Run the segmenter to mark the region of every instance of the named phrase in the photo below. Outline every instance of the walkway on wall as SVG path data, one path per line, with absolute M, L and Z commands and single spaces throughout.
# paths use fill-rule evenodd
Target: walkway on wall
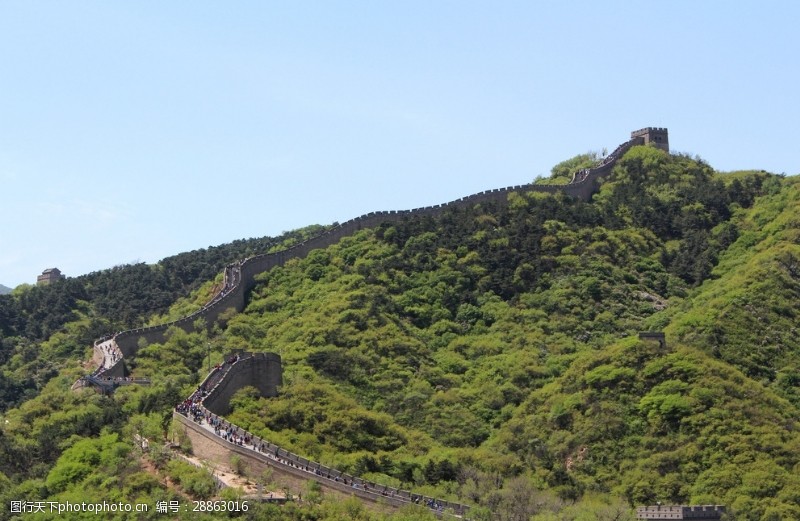
M 101 361 L 95 376 L 126 377 L 123 357 L 135 355 L 142 341 L 149 343 L 164 341 L 166 332 L 170 327 L 179 327 L 188 332 L 194 331 L 198 322 L 202 322 L 209 328 L 218 321 L 224 322 L 227 310 L 241 311 L 245 304 L 245 295 L 256 283 L 256 276 L 292 259 L 303 258 L 311 251 L 329 246 L 365 228 L 375 227 L 385 222 L 394 222 L 421 215 L 435 216 L 452 207 L 467 206 L 490 201 L 506 203 L 511 192 L 538 192 L 553 193 L 562 192 L 587 201 L 596 189 L 598 179 L 608 174 L 615 163 L 631 147 L 642 142 L 642 137 L 635 137 L 619 146 L 594 167 L 576 172 L 570 183 L 563 185 L 519 185 L 485 191 L 442 204 L 405 211 L 372 212 L 337 225 L 310 239 L 279 252 L 257 255 L 230 264 L 224 269 L 222 286 L 217 294 L 199 310 L 185 317 L 168 323 L 118 332 L 98 340 L 95 344 L 95 351 L 99 350 Z
M 93 386 L 105 394 L 112 394 L 117 387 L 127 385 L 150 385 L 150 380 L 146 378 L 135 378 L 124 375 L 123 354 L 116 344 L 113 336 L 98 339 L 93 346 L 95 361 L 99 360 L 97 369 L 92 373 L 81 378 L 73 385 L 73 389 L 89 386 Z
M 83 386 L 92 385 L 105 394 L 112 394 L 119 386 L 130 385 L 150 385 L 151 381 L 146 378 L 118 377 L 101 377 L 93 375 L 87 375 L 78 381 L 83 383 Z
M 228 445 L 245 451 L 247 456 L 283 470 L 290 470 L 296 475 L 300 474 L 304 479 L 317 481 L 329 487 L 348 491 L 362 499 L 374 502 L 382 502 L 395 506 L 415 504 L 424 506 L 439 514 L 446 513 L 460 517 L 464 517 L 470 508 L 464 505 L 391 487 L 362 479 L 299 456 L 257 436 L 213 413 L 206 408 L 205 401 L 224 380 L 236 364 L 245 362 L 253 355 L 237 355 L 209 374 L 192 396 L 177 406 L 175 412 L 193 423 L 192 427 L 202 429 L 209 438 L 215 439 L 219 444 Z

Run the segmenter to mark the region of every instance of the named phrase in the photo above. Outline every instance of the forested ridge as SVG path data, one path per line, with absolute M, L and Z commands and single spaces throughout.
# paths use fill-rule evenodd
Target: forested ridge
M 375 481 L 472 504 L 474 517 L 513 519 L 631 519 L 630 505 L 656 503 L 725 503 L 737 519 L 800 519 L 800 349 L 796 327 L 800 301 L 800 187 L 798 180 L 755 171 L 720 174 L 700 159 L 635 146 L 621 159 L 590 202 L 544 193 L 510 194 L 508 203 L 454 207 L 437 217 L 412 218 L 370 229 L 261 275 L 244 311 L 231 319 L 226 330 L 190 334 L 176 329 L 165 343 L 144 346 L 129 364 L 135 375 L 153 379 L 151 388 L 121 387 L 113 397 L 66 391 L 84 367 L 92 340 L 111 331 L 183 315 L 209 298 L 225 264 L 249 254 L 287 245 L 317 230 L 312 228 L 274 240 L 247 241 L 173 257 L 153 266 L 120 267 L 42 288 L 26 287 L 0 298 L 0 406 L 0 496 L 1 500 L 83 497 L 126 500 L 208 496 L 209 483 L 154 450 L 153 463 L 181 485 L 168 489 L 133 456 L 132 435 L 136 431 L 157 440 L 170 431 L 170 408 L 190 394 L 204 373 L 208 346 L 215 361 L 231 348 L 280 352 L 286 381 L 278 398 L 266 400 L 245 389 L 234 400 L 231 421 L 294 452 Z M 317 498 L 302 505 L 256 508 L 246 515 L 312 519 L 376 517 L 356 504 L 337 504 Z M 667 347 L 636 339 L 642 330 L 665 330 Z M 431 514 L 409 510 L 395 517 L 424 518 Z M 564 163 L 553 168 L 553 177 L 564 176 Z
M 0 364 L 5 366 L 0 376 L 0 411 L 37 392 L 44 382 L 56 374 L 57 367 L 68 357 L 83 354 L 87 346 L 103 335 L 148 324 L 154 317 L 164 316 L 181 299 L 184 308 L 200 305 L 190 303 L 208 296 L 215 286 L 208 284 L 187 302 L 186 297 L 208 281 L 217 281 L 225 265 L 236 260 L 267 251 L 279 245 L 292 244 L 317 233 L 324 227 L 311 226 L 274 238 L 268 237 L 239 240 L 226 244 L 179 254 L 164 259 L 153 265 L 142 263 L 123 265 L 77 277 L 71 277 L 46 286 L 21 285 L 12 294 L 0 296 Z M 51 339 L 58 343 L 58 349 L 50 351 Z

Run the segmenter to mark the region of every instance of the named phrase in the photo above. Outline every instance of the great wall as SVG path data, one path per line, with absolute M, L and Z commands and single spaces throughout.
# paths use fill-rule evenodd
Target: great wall
M 631 139 L 622 144 L 595 166 L 575 172 L 569 184 L 560 185 L 526 184 L 485 191 L 442 204 L 409 210 L 372 212 L 337 225 L 319 235 L 282 251 L 253 256 L 225 267 L 222 289 L 198 311 L 178 320 L 155 326 L 118 332 L 99 339 L 94 344 L 94 360 L 99 368 L 76 382 L 74 388 L 91 385 L 110 393 L 117 385 L 148 384 L 147 380 L 130 378 L 126 374 L 125 358 L 135 357 L 140 346 L 155 343 L 163 343 L 170 328 L 177 327 L 189 332 L 218 323 L 223 327 L 228 310 L 243 311 L 247 294 L 256 284 L 256 276 L 290 260 L 303 258 L 313 250 L 328 247 L 363 229 L 420 216 L 436 216 L 449 208 L 489 202 L 506 203 L 511 192 L 562 193 L 585 201 L 589 201 L 598 187 L 598 180 L 609 173 L 617 161 L 633 146 L 649 144 L 669 152 L 667 129 L 648 127 L 631 133 Z M 233 453 L 245 459 L 252 471 L 270 467 L 295 484 L 315 480 L 329 493 L 349 495 L 386 508 L 393 508 L 412 503 L 421 504 L 438 512 L 446 511 L 462 517 L 467 513 L 467 506 L 421 495 L 366 481 L 301 457 L 226 422 L 223 417 L 229 412 L 229 400 L 236 391 L 246 386 L 255 386 L 264 397 L 275 396 L 281 383 L 281 361 L 278 355 L 270 353 L 241 354 L 210 372 L 199 388 L 199 393 L 189 398 L 192 410 L 175 411 L 173 416 L 182 425 L 198 456 L 225 464 Z M 224 425 L 227 438 L 219 435 L 218 425 Z

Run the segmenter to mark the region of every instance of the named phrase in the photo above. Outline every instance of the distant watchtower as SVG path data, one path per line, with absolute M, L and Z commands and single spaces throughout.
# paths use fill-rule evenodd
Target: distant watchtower
M 651 143 L 657 148 L 669 152 L 668 133 L 667 128 L 648 127 L 631 132 L 631 138 L 641 138 L 642 140 L 641 144 L 647 145 Z
M 50 269 L 45 269 L 41 275 L 37 276 L 37 285 L 47 285 L 55 282 L 64 278 L 65 277 L 58 268 L 48 268 Z

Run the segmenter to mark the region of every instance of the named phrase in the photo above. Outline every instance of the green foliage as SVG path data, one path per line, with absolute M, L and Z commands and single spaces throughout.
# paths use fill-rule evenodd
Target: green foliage
M 406 432 L 392 425 L 388 415 L 368 411 L 358 406 L 354 400 L 345 398 L 328 385 L 314 384 L 299 381 L 283 387 L 279 398 L 254 400 L 252 391 L 245 388 L 232 398 L 231 404 L 235 412 L 229 416 L 232 422 L 268 439 L 286 440 L 286 447 L 296 446 L 302 453 L 314 446 L 318 455 L 320 447 L 324 447 L 332 454 L 386 451 L 392 451 L 406 442 Z
M 589 151 L 559 163 L 552 168 L 550 178 L 539 180 L 546 184 L 565 184 L 570 182 L 574 174 L 579 170 L 592 167 L 601 159 L 601 154 L 596 151 Z
M 45 482 L 49 490 L 56 493 L 63 491 L 70 487 L 80 486 L 81 482 L 92 473 L 105 471 L 113 475 L 121 472 L 128 462 L 126 457 L 129 449 L 127 445 L 120 443 L 116 434 L 109 434 L 94 438 L 79 440 L 64 452 L 48 475 Z
M 227 264 L 280 245 L 284 247 L 319 233 L 323 228 L 319 226 L 311 226 L 274 238 L 248 239 L 168 257 L 153 266 L 142 263 L 121 266 L 73 278 L 67 278 L 45 286 L 20 285 L 10 295 L 0 295 L 0 368 L 6 365 L 17 374 L 0 374 L 0 411 L 35 395 L 69 358 L 80 358 L 87 347 L 96 339 L 111 332 L 149 324 L 151 316 L 165 314 L 177 299 L 194 290 L 193 297 L 182 301 L 166 316 L 171 320 L 195 310 L 209 300 L 220 284 L 212 282 Z M 166 320 L 162 317 L 154 320 L 158 323 Z
M 593 347 L 606 346 L 692 304 L 689 285 L 712 282 L 712 271 L 723 251 L 739 243 L 743 198 L 701 162 L 638 147 L 629 153 L 591 205 L 532 194 L 512 197 L 507 209 L 486 205 L 450 210 L 439 220 L 412 220 L 364 232 L 313 258 L 270 272 L 252 297 L 251 312 L 237 317 L 226 335 L 235 342 L 269 336 L 281 345 L 291 379 L 284 396 L 253 409 L 245 399 L 235 406 L 274 423 L 260 432 L 302 452 L 353 469 L 369 470 L 419 485 L 430 482 L 436 458 L 415 467 L 412 440 L 424 440 L 429 455 L 454 448 L 483 469 L 492 465 L 472 448 L 486 446 L 518 456 L 538 479 L 564 499 L 579 496 L 587 489 L 618 490 L 633 501 L 682 501 L 703 496 L 675 483 L 694 479 L 701 470 L 666 471 L 677 463 L 636 466 L 624 483 L 613 469 L 627 462 L 657 460 L 637 453 L 643 431 L 649 440 L 677 437 L 687 447 L 669 458 L 692 460 L 697 449 L 683 440 L 710 410 L 713 417 L 730 394 L 732 373 L 704 379 L 706 360 L 693 351 L 646 353 L 647 345 L 635 344 L 622 351 L 621 361 L 596 361 L 587 365 Z M 319 437 L 318 423 L 332 407 L 332 396 L 353 396 L 359 401 L 348 406 L 383 411 L 410 432 L 396 449 L 393 445 L 374 452 L 376 463 L 387 450 L 395 465 L 359 465 L 344 455 L 360 437 L 345 426 L 339 430 L 347 443 Z M 320 394 L 295 393 L 294 386 L 307 381 L 333 384 Z M 538 395 L 547 396 L 577 373 L 582 376 L 545 401 L 528 401 Z M 764 176 L 740 178 L 757 194 Z M 676 452 L 671 442 L 656 445 L 657 451 Z M 516 464 L 502 468 L 508 477 L 522 469 Z M 732 423 L 752 420 L 737 412 Z M 788 270 L 795 270 L 793 257 L 784 258 Z M 259 426 L 257 421 L 237 415 L 239 421 Z M 277 413 L 285 416 L 282 425 L 273 421 Z M 791 378 L 784 377 L 783 386 L 792 387 Z M 376 451 L 360 442 L 357 449 Z M 735 405 L 738 412 L 755 406 Z M 530 423 L 543 427 L 530 433 Z
M 230 463 L 231 467 L 235 473 L 241 476 L 245 475 L 247 467 L 246 461 L 242 459 L 242 457 L 238 455 L 232 455 L 230 459 Z
M 440 217 L 411 218 L 364 231 L 261 275 L 244 312 L 231 317 L 226 331 L 194 333 L 172 330 L 163 344 L 142 345 L 136 357 L 125 361 L 136 375 L 153 378 L 151 387 L 123 387 L 110 399 L 89 391 L 69 392 L 93 339 L 117 328 L 175 318 L 200 307 L 215 290 L 223 264 L 264 249 L 284 247 L 320 230 L 316 227 L 287 235 L 287 241 L 245 241 L 166 259 L 156 266 L 121 267 L 44 288 L 25 287 L 0 298 L 0 407 L 4 408 L 0 430 L 0 491 L 10 485 L 12 498 L 181 499 L 216 495 L 211 475 L 156 449 L 172 432 L 171 407 L 191 393 L 205 373 L 209 343 L 213 364 L 231 347 L 280 352 L 284 366 L 284 383 L 277 398 L 261 399 L 253 388 L 240 391 L 232 400 L 231 421 L 292 451 L 382 483 L 475 504 L 473 519 L 632 519 L 629 504 L 661 502 L 725 503 L 741 519 L 798 518 L 800 354 L 796 332 L 800 265 L 797 182 L 760 172 L 718 174 L 701 161 L 636 146 L 622 159 L 589 204 L 558 194 L 510 194 L 508 205 L 484 204 L 447 209 Z M 308 488 L 303 505 L 253 507 L 253 519 L 384 519 L 354 500 L 341 502 Z M 669 347 L 635 340 L 641 330 L 666 330 Z M 554 183 L 586 165 L 576 158 L 554 168 Z M 408 508 L 394 518 L 433 519 L 426 509 Z M 133 448 L 134 433 L 151 439 L 149 455 Z M 178 489 L 163 486 L 166 475 Z M 278 488 L 272 475 L 261 480 Z
M 722 256 L 713 273 L 714 278 L 708 281 L 688 300 L 668 311 L 665 319 L 672 321 L 668 331 L 684 341 L 700 346 L 716 358 L 731 364 L 793 402 L 800 407 L 800 389 L 795 375 L 800 367 L 800 341 L 795 333 L 798 311 L 796 304 L 800 299 L 800 252 L 797 214 L 800 210 L 800 188 L 797 182 L 791 182 L 779 193 L 765 197 L 752 210 L 740 212 L 737 220 L 744 231 Z
M 209 472 L 201 468 L 197 467 L 178 459 L 174 459 L 165 467 L 170 478 L 174 481 L 187 493 L 193 498 L 205 500 L 213 496 L 216 490 L 215 482 Z

